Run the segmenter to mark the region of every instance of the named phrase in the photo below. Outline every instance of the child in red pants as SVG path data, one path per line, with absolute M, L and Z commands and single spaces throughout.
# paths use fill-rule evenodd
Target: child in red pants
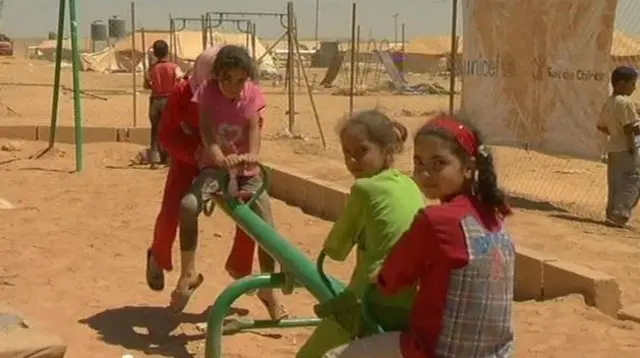
M 159 133 L 159 140 L 161 144 L 171 156 L 171 161 L 168 173 L 160 212 L 156 220 L 153 243 L 147 254 L 146 280 L 149 287 L 154 290 L 159 291 L 163 290 L 165 285 L 164 270 L 172 271 L 172 247 L 174 243 L 179 222 L 179 212 L 181 199 L 188 190 L 199 171 L 195 158 L 195 153 L 201 145 L 199 130 L 199 112 L 197 104 L 192 102 L 193 95 L 200 85 L 210 77 L 211 69 L 217 48 L 209 48 L 202 53 L 196 62 L 193 73 L 179 82 L 170 96 Z M 246 233 L 237 227 L 233 246 L 225 267 L 230 275 L 236 279 L 252 273 L 253 254 L 255 250 L 255 243 Z

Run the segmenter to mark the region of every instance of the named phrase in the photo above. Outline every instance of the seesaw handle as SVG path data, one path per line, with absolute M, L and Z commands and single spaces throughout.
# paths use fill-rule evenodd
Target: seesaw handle
M 324 270 L 324 262 L 326 258 L 326 254 L 322 250 L 318 256 L 316 263 L 316 267 L 323 283 L 325 284 L 335 298 L 338 295 L 330 281 Z
M 262 195 L 267 189 L 270 185 L 270 176 L 267 167 L 261 164 L 257 164 L 260 170 L 260 174 L 262 178 L 262 184 L 251 197 L 250 199 L 243 204 L 251 207 Z M 227 184 L 224 189 L 224 197 L 228 198 L 231 197 L 236 197 L 238 193 L 238 189 L 237 176 L 235 175 L 237 168 L 232 168 L 229 173 L 229 180 Z
M 364 320 L 368 327 L 369 327 L 375 331 L 371 333 L 379 334 L 385 332 L 380 325 L 376 320 L 373 315 L 371 311 L 370 304 L 370 298 L 372 294 L 376 288 L 376 284 L 369 284 L 365 290 L 364 296 L 362 300 L 362 311 Z
M 366 325 L 372 329 L 374 334 L 384 333 L 384 331 L 371 312 L 370 303 L 370 298 L 376 287 L 376 284 L 370 284 L 366 287 L 364 295 L 361 301 L 361 308 L 363 317 Z M 336 298 L 337 295 L 336 291 L 333 288 L 324 270 L 324 262 L 326 258 L 324 251 L 321 251 L 317 258 L 316 265 L 322 280 L 327 286 L 327 287 Z

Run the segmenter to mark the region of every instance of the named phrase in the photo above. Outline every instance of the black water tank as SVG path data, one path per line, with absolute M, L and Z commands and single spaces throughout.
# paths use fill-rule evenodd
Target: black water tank
M 126 22 L 123 20 L 116 17 L 118 16 L 114 16 L 108 20 L 108 37 L 115 39 L 119 39 L 123 38 L 127 35 L 126 30 Z
M 335 41 L 330 42 L 321 42 L 319 48 L 316 52 L 312 57 L 312 62 L 311 67 L 322 68 L 329 67 L 334 57 L 339 54 L 339 42 Z
M 98 21 L 93 22 L 91 25 L 91 40 L 95 42 L 96 41 L 108 41 L 108 37 L 107 28 L 103 21 L 98 20 Z

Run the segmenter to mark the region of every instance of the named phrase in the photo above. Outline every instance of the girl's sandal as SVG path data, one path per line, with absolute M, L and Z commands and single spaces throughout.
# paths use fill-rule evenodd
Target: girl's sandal
M 279 321 L 285 319 L 289 317 L 289 315 L 284 305 L 280 304 L 276 304 L 265 298 L 261 297 L 261 293 L 257 293 L 257 297 L 265 307 L 270 317 L 274 321 Z
M 151 249 L 147 250 L 146 267 L 146 281 L 149 288 L 155 291 L 162 291 L 165 286 L 165 280 L 164 271 L 155 264 Z
M 189 284 L 189 285 L 185 290 L 177 288 L 171 293 L 171 299 L 169 307 L 176 313 L 182 312 L 185 308 L 194 292 L 200 287 L 204 280 L 203 276 L 202 274 L 198 274 L 195 281 Z

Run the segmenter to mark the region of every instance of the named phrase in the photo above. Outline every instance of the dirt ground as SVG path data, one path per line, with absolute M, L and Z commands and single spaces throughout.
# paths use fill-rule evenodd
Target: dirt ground
M 68 174 L 73 168 L 73 147 L 60 144 L 54 152 L 38 160 L 26 159 L 44 147 L 44 143 L 12 141 L 13 151 L 0 151 L 0 196 L 17 205 L 17 210 L 0 212 L 0 222 L 6 223 L 0 233 L 0 296 L 3 302 L 24 311 L 27 317 L 64 336 L 70 344 L 68 357 L 113 356 L 129 353 L 137 357 L 202 357 L 204 340 L 194 324 L 205 320 L 207 307 L 230 281 L 221 269 L 230 245 L 232 222 L 221 213 L 203 222 L 200 268 L 207 279 L 182 317 L 170 317 L 163 308 L 170 293 L 152 293 L 143 282 L 144 254 L 149 242 L 158 208 L 165 172 L 127 168 L 127 162 L 141 147 L 123 144 L 95 144 L 86 146 L 86 171 L 81 174 Z M 634 304 L 640 299 L 640 243 L 638 231 L 616 230 L 599 225 L 605 192 L 603 164 L 558 158 L 507 148 L 494 148 L 503 185 L 515 197 L 518 212 L 508 224 L 518 243 L 616 276 L 623 291 L 625 304 Z M 640 325 L 613 320 L 586 306 L 580 297 L 569 297 L 553 301 L 517 303 L 515 319 L 519 357 L 613 356 L 638 357 L 640 353 Z M 297 130 L 307 136 L 308 140 L 280 139 L 276 134 L 286 127 L 286 98 L 280 89 L 265 85 L 269 107 L 263 154 L 266 159 L 348 187 L 350 179 L 342 165 L 334 127 L 348 107 L 348 99 L 319 90 L 315 97 L 329 148 L 322 148 L 306 93 L 297 94 Z M 51 86 L 18 86 L 14 83 L 50 84 L 53 68 L 39 62 L 10 60 L 0 63 L 0 104 L 12 109 L 0 108 L 0 124 L 45 124 L 49 122 Z M 129 75 L 83 73 L 83 87 L 108 100 L 84 98 L 85 126 L 132 126 L 132 104 Z M 224 339 L 224 357 L 291 357 L 311 330 L 307 329 L 238 334 Z M 413 129 L 419 126 L 426 114 L 447 107 L 446 96 L 395 96 L 375 94 L 356 98 L 356 110 L 379 106 Z M 278 230 L 312 258 L 316 255 L 330 224 L 306 215 L 276 200 L 274 204 Z M 313 299 L 302 292 L 286 298 L 289 309 L 296 316 L 312 316 Z M 61 99 L 60 125 L 72 125 L 72 97 L 66 93 Z M 252 316 L 266 316 L 254 299 L 249 297 L 238 302 L 238 307 L 249 309 Z M 146 126 L 146 97 L 142 93 L 138 99 L 138 125 Z M 346 280 L 351 264 L 328 266 L 331 273 Z M 410 171 L 410 144 L 398 161 L 397 166 Z M 70 83 L 69 72 L 64 72 L 64 83 Z M 169 289 L 177 277 L 169 275 Z M 0 138 L 0 146 L 10 142 Z

